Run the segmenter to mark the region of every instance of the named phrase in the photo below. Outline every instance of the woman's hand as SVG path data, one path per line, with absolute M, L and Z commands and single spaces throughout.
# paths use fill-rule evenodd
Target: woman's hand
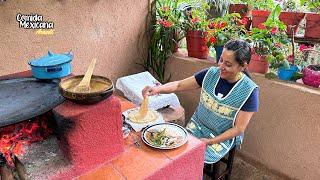
M 212 143 L 211 139 L 206 138 L 202 138 L 199 140 L 203 141 L 206 145 L 211 145 Z
M 155 87 L 147 86 L 142 90 L 142 93 L 143 97 L 157 95 L 160 93 L 158 86 Z

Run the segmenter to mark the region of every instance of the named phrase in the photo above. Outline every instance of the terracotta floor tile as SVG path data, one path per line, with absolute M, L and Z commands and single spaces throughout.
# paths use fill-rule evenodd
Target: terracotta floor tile
M 132 146 L 127 150 L 120 156 L 111 163 L 113 163 L 115 168 L 128 179 L 143 179 L 158 170 L 159 170 L 166 165 L 171 162 L 171 160 L 161 152 L 154 151 L 149 149 L 147 150 L 143 149 L 145 148 L 143 144 L 141 144 L 142 148 L 138 148 L 134 146 Z
M 78 178 L 80 180 L 98 180 L 96 179 L 103 180 L 124 180 L 125 178 L 115 169 L 114 168 L 112 164 L 108 164 L 94 171 L 84 175 Z
M 172 159 L 178 158 L 180 156 L 184 155 L 184 153 L 189 151 L 194 148 L 199 146 L 201 143 L 204 148 L 205 144 L 204 143 L 195 137 L 189 134 L 188 137 L 188 142 L 182 146 L 176 149 L 170 150 L 164 152 L 165 155 Z

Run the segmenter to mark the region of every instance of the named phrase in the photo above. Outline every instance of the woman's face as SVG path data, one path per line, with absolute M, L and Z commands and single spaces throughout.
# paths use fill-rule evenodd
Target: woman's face
M 220 76 L 221 78 L 232 82 L 237 81 L 237 75 L 238 73 L 243 71 L 247 65 L 246 62 L 244 65 L 240 65 L 236 60 L 233 51 L 225 49 L 224 48 L 220 59 L 218 64 L 220 71 Z

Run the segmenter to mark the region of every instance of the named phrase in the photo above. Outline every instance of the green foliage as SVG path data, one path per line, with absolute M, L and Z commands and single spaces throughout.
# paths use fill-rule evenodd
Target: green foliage
M 190 7 L 190 10 L 185 10 L 183 14 L 182 22 L 182 26 L 185 32 L 189 31 L 190 30 L 196 31 L 198 30 L 204 32 L 205 32 L 208 25 L 208 20 L 207 22 L 208 15 L 208 11 L 209 7 L 205 0 L 198 1 L 194 1 L 188 0 L 190 1 L 186 1 L 186 5 L 187 3 Z
M 275 0 L 247 0 L 247 4 L 248 4 L 252 5 L 253 9 L 263 10 L 267 10 L 274 9 L 276 6 L 275 2 L 273 1 Z
M 251 38 L 254 44 L 253 45 L 254 51 L 258 54 L 266 57 L 272 68 L 277 68 L 282 65 L 287 56 L 289 44 L 289 40 L 286 33 L 286 26 L 279 20 L 279 16 L 282 9 L 278 5 L 270 14 L 266 22 L 258 26 L 258 28 L 253 28 L 252 31 Z
M 232 39 L 245 39 L 247 35 L 246 36 L 247 31 L 245 27 L 244 26 L 245 23 L 240 18 L 240 14 L 236 13 L 231 13 L 233 14 L 227 14 L 223 17 L 219 18 L 215 18 L 215 19 L 210 21 L 209 26 L 208 32 L 209 34 L 209 39 L 208 46 L 222 46 L 228 41 Z
M 148 57 L 144 61 L 142 65 L 145 69 L 157 75 L 157 79 L 162 83 L 169 81 L 170 77 L 166 78 L 165 75 L 165 68 L 167 60 L 172 56 L 174 48 L 178 42 L 181 38 L 180 34 L 181 30 L 180 31 L 181 24 L 180 19 L 182 15 L 178 9 L 178 5 L 179 1 L 163 0 L 155 0 L 152 4 L 152 8 L 149 14 L 151 17 L 151 23 L 149 27 L 148 32 L 149 44 Z
M 231 0 L 230 3 L 235 4 L 249 4 L 253 1 L 249 0 Z
M 303 78 L 303 73 L 299 72 L 298 72 L 294 73 L 294 74 L 291 78 L 290 80 L 293 81 L 295 81 L 299 79 Z
M 277 74 L 276 74 L 273 72 L 269 72 L 265 74 L 265 78 L 270 79 L 277 79 L 278 78 Z
M 319 13 L 320 13 L 320 0 L 300 0 L 300 5 L 305 6 L 312 12 Z

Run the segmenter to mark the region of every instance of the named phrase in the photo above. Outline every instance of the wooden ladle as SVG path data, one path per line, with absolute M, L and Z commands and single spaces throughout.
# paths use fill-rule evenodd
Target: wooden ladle
M 94 57 L 91 62 L 83 78 L 79 84 L 74 88 L 74 92 L 83 93 L 89 93 L 90 91 L 90 85 L 91 77 L 93 73 L 94 68 L 96 63 L 96 59 Z

